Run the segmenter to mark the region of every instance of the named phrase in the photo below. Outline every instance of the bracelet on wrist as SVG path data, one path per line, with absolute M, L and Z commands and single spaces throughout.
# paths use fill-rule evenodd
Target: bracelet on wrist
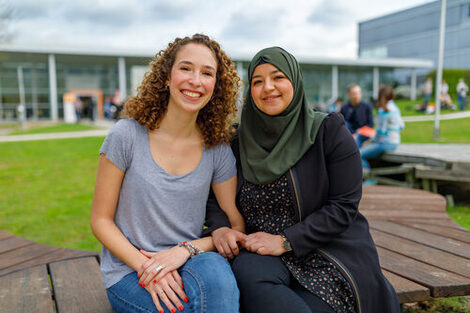
M 205 251 L 201 250 L 191 243 L 186 241 L 178 243 L 179 248 L 180 247 L 183 247 L 187 249 L 190 254 L 190 256 L 191 258 L 204 252 Z

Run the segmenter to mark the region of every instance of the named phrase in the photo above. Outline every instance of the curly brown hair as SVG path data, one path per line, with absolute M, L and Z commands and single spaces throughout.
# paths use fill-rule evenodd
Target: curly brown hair
M 142 82 L 138 89 L 138 95 L 129 99 L 125 106 L 124 114 L 136 120 L 150 130 L 156 129 L 167 110 L 170 93 L 166 86 L 177 54 L 181 47 L 190 43 L 195 43 L 207 46 L 215 55 L 217 63 L 216 83 L 212 97 L 208 103 L 199 111 L 196 123 L 202 133 L 207 148 L 221 143 L 229 143 L 231 136 L 230 127 L 237 111 L 236 103 L 240 81 L 232 61 L 225 53 L 217 42 L 202 34 L 196 34 L 191 37 L 177 38 L 169 44 L 167 48 L 158 52 L 149 64 L 151 70 L 146 73 Z

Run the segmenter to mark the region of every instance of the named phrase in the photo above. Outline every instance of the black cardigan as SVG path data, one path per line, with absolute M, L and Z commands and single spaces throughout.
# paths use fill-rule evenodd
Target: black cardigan
M 368 222 L 358 209 L 362 193 L 362 169 L 359 151 L 350 133 L 346 127 L 342 115 L 338 113 L 333 113 L 325 117 L 314 144 L 297 163 L 286 173 L 296 208 L 296 218 L 299 222 L 283 231 L 292 245 L 293 251 L 297 257 L 302 258 L 307 256 L 316 249 L 336 265 L 350 282 L 359 304 L 356 312 L 367 313 L 399 313 L 400 309 L 397 296 L 392 286 L 382 274 L 375 245 L 369 232 Z M 206 236 L 219 227 L 230 225 L 227 218 L 218 206 L 212 193 L 207 204 Z M 242 174 L 239 160 L 238 141 L 236 136 L 232 142 L 232 148 L 237 161 L 238 173 Z M 243 175 L 238 175 L 238 191 L 243 181 Z

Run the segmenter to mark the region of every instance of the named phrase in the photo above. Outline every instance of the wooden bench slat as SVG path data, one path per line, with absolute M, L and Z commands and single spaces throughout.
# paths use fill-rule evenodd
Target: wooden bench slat
M 406 203 L 394 202 L 384 203 L 384 201 L 391 201 L 384 199 L 378 199 L 371 201 L 365 201 L 361 206 L 360 204 L 359 210 L 395 210 L 399 212 L 410 211 L 423 211 L 445 213 L 445 212 L 440 205 L 432 204 L 432 205 L 424 203 L 412 203 L 408 202 Z
M 440 268 L 450 272 L 470 278 L 470 259 L 463 258 L 434 248 L 418 244 L 412 241 L 396 236 L 375 230 L 371 228 L 371 234 L 377 246 L 387 249 L 417 260 Z
M 90 256 L 95 256 L 99 255 L 95 252 L 59 248 L 55 250 L 48 253 L 20 263 L 15 264 L 6 268 L 0 269 L 0 276 L 4 275 L 27 268 L 32 266 L 48 264 L 52 262 L 62 261 L 63 260 L 76 258 Z M 4 256 L 0 255 L 0 259 Z
M 444 219 L 448 218 L 445 213 L 437 212 L 415 211 L 409 211 L 401 212 L 393 210 L 358 210 L 369 219 L 379 219 L 383 220 L 388 219 L 405 219 L 412 218 L 414 219 L 419 218 L 423 219 L 428 217 L 436 219 Z
M 422 230 L 439 235 L 465 242 L 470 244 L 470 234 L 468 231 L 439 225 L 425 224 L 417 223 L 405 220 L 403 220 L 398 223 L 408 226 Z
M 444 270 L 428 264 L 408 258 L 404 257 L 398 253 L 393 252 L 377 246 L 381 266 L 382 268 L 398 275 L 419 283 L 429 288 L 433 297 L 439 297 L 458 296 L 465 295 L 470 293 L 470 279 Z
M 393 222 L 376 220 L 372 220 L 370 223 L 371 228 L 374 229 L 392 234 L 427 245 L 428 246 L 470 259 L 470 244 L 456 240 L 451 239 L 441 236 L 416 229 L 413 229 Z
M 0 263 L 0 270 L 14 265 L 20 263 L 28 261 L 34 259 L 52 252 L 61 248 L 37 244 L 32 245 L 23 247 L 10 251 L 1 254 Z
M 413 223 L 418 223 L 424 225 L 437 225 L 453 229 L 457 229 L 463 231 L 468 232 L 467 230 L 449 218 L 448 217 L 444 219 L 436 219 L 428 218 L 424 219 L 420 218 L 419 219 L 415 218 L 399 219 L 401 218 L 390 219 L 390 221 L 399 221 L 399 222 L 403 221 Z
M 7 232 L 3 231 L 0 230 L 0 240 L 2 240 L 9 237 L 12 237 L 13 235 Z
M 33 242 L 19 237 L 13 236 L 2 240 L 0 246 L 0 254 L 3 253 L 26 246 L 33 244 L 36 244 Z
M 51 263 L 49 266 L 57 305 L 58 313 L 93 312 L 112 312 L 107 296 L 102 284 L 99 266 L 95 257 L 88 257 Z M 86 303 L 86 310 L 83 306 L 83 303 Z
M 0 312 L 17 313 L 28 313 L 32 312 L 43 313 L 55 313 L 55 307 L 51 295 L 51 291 L 49 287 L 49 280 L 46 266 L 36 266 L 38 267 L 29 268 L 19 272 L 0 277 Z
M 414 282 L 385 270 L 382 271 L 382 272 L 394 287 L 395 291 L 397 292 L 398 298 L 400 303 L 408 303 L 412 302 L 423 301 L 431 299 L 430 292 L 429 288 L 418 284 Z

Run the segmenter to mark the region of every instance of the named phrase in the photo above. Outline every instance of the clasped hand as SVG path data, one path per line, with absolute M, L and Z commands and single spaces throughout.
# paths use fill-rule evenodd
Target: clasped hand
M 212 236 L 214 244 L 221 255 L 227 258 L 232 258 L 239 254 L 239 245 L 251 252 L 260 254 L 261 255 L 268 255 L 279 256 L 287 251 L 283 248 L 283 237 L 279 235 L 275 235 L 264 232 L 258 232 L 247 235 L 241 232 L 226 227 L 222 227 L 212 232 Z
M 159 300 L 165 304 L 170 311 L 175 312 L 177 307 L 181 312 L 184 309 L 180 298 L 185 302 L 189 301 L 183 290 L 183 285 L 182 278 L 176 270 L 186 262 L 189 257 L 189 253 L 185 248 L 179 247 L 172 248 L 158 252 L 151 252 L 140 250 L 141 253 L 148 258 L 137 273 L 139 278 L 139 285 L 143 287 L 150 293 L 158 311 L 164 312 Z

